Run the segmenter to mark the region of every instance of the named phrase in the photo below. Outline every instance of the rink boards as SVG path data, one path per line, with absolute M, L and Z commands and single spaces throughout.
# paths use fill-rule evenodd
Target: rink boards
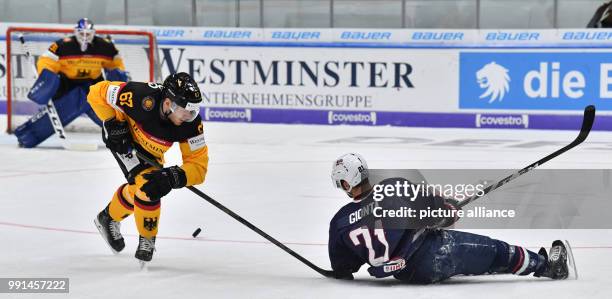
M 575 129 L 579 127 L 583 107 L 593 103 L 598 109 L 599 114 L 594 130 L 612 130 L 612 62 L 609 58 L 612 32 L 595 30 L 418 30 L 310 29 L 170 27 L 152 27 L 114 26 L 120 28 L 152 30 L 156 33 L 162 76 L 179 71 L 189 72 L 199 83 L 203 92 L 202 116 L 208 121 L 300 124 L 440 127 L 538 129 Z M 17 113 L 27 114 L 36 109 L 23 97 L 15 104 Z M 0 99 L 6 98 L 5 62 L 0 60 Z M 0 105 L 0 113 L 6 113 L 5 100 Z M 0 45 L 0 58 L 4 58 L 4 48 Z M 1 24 L 0 31 L 4 31 L 8 24 Z M 28 86 L 16 86 L 21 90 L 27 90 Z M 20 59 L 13 57 L 18 65 Z

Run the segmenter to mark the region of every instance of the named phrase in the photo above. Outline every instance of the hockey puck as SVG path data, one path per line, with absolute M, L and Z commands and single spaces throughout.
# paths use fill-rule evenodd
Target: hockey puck
M 192 235 L 194 239 L 195 238 L 196 238 L 201 231 L 201 228 L 197 228 L 193 233 Z

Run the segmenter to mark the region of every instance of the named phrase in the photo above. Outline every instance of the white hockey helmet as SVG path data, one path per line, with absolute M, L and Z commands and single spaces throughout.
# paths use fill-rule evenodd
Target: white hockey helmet
M 77 23 L 74 29 L 74 32 L 76 39 L 80 46 L 81 51 L 84 52 L 87 50 L 89 44 L 93 42 L 95 34 L 94 24 L 87 18 L 81 18 Z
M 365 180 L 369 176 L 367 163 L 361 155 L 356 153 L 349 153 L 341 156 L 334 163 L 332 169 L 331 177 L 334 184 L 337 188 L 343 189 L 341 181 L 345 181 L 349 186 L 349 190 L 346 190 L 350 197 L 350 190 Z

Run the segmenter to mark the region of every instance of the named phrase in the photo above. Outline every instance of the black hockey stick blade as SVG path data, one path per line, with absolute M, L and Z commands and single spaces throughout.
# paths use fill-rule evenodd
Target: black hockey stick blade
M 242 224 L 246 226 L 275 245 L 294 257 L 309 267 L 325 277 L 334 277 L 334 272 L 329 270 L 325 270 L 317 266 L 288 247 L 279 241 L 275 239 L 254 225 L 220 203 L 198 189 L 192 186 L 187 186 L 188 189 L 194 193 L 230 216 Z M 162 168 L 162 165 L 153 160 L 149 157 L 137 151 L 136 152 L 137 157 L 149 164 L 157 168 Z
M 585 108 L 580 132 L 576 138 L 571 143 L 541 159 L 510 175 L 501 180 L 496 183 L 489 186 L 483 190 L 482 194 L 473 196 L 462 201 L 458 205 L 459 207 L 463 207 L 468 204 L 499 188 L 507 183 L 524 174 L 532 170 L 554 158 L 564 153 L 585 141 L 589 134 L 593 126 L 596 112 L 595 106 L 590 105 Z

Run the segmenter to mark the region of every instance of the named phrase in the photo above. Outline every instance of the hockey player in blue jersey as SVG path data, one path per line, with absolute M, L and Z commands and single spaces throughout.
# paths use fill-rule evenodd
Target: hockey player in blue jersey
M 34 102 L 42 106 L 40 110 L 26 122 L 16 128 L 15 133 L 20 147 L 30 148 L 35 147 L 53 134 L 54 130 L 46 106 L 49 101 L 53 102 L 62 124 L 66 126 L 79 116 L 85 114 L 101 127 L 102 123 L 95 114 L 86 99 L 90 86 L 104 79 L 102 72 L 105 72 L 106 80 L 117 81 L 127 81 L 128 77 L 121 57 L 112 40 L 95 35 L 94 25 L 87 17 L 78 21 L 74 31 L 74 35 L 60 39 L 51 44 L 47 51 L 40 56 L 37 63 L 38 77 L 27 96 Z
M 406 218 L 391 219 L 374 216 L 374 208 L 394 210 L 400 208 L 458 210 L 458 201 L 433 195 L 413 201 L 399 200 L 395 198 L 386 198 L 382 201 L 374 199 L 373 188 L 369 180 L 369 171 L 365 160 L 361 155 L 352 153 L 341 156 L 334 162 L 331 176 L 336 186 L 344 191 L 353 201 L 339 210 L 330 222 L 328 250 L 332 268 L 337 279 L 353 279 L 353 273 L 358 271 L 362 265 L 367 264 L 370 275 L 379 278 L 391 276 L 408 283 L 425 284 L 440 282 L 456 275 L 471 275 L 512 273 L 518 275 L 532 274 L 536 277 L 546 277 L 554 279 L 564 279 L 568 277 L 568 255 L 565 243 L 558 241 L 553 242 L 549 253 L 542 247 L 538 253 L 485 236 L 465 232 L 443 229 L 452 225 L 459 218 L 453 217 L 424 219 L 418 221 Z M 407 180 L 400 178 L 390 178 L 378 183 L 380 185 L 393 184 Z

